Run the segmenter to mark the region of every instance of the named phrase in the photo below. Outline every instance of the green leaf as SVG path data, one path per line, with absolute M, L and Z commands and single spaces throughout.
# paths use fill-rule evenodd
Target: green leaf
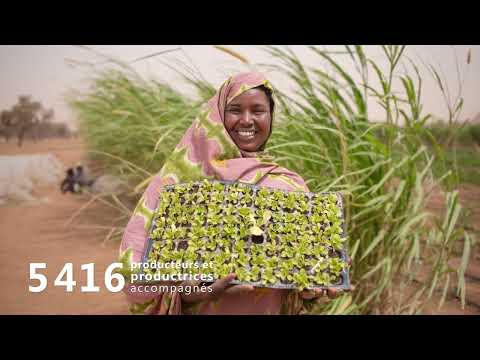
M 250 234 L 255 236 L 259 236 L 264 234 L 264 232 L 257 226 L 254 226 L 250 227 Z
M 378 244 L 383 240 L 386 233 L 386 231 L 385 229 L 381 229 L 380 231 L 370 244 L 367 249 L 363 253 L 360 259 L 360 261 L 367 257 Z

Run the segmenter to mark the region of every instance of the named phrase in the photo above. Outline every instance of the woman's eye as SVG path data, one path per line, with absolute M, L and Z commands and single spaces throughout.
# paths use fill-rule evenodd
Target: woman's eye
M 233 114 L 238 114 L 241 112 L 237 109 L 230 109 L 227 111 Z

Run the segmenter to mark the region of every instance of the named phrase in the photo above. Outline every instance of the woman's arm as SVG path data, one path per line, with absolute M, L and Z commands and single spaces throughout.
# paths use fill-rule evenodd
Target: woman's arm
M 121 261 L 124 265 L 126 273 L 130 273 L 133 263 L 140 263 L 144 254 L 148 240 L 148 235 L 153 217 L 154 211 L 158 204 L 159 194 L 163 186 L 174 182 L 170 178 L 163 179 L 156 175 L 150 183 L 138 203 L 124 231 L 120 248 L 120 255 Z M 140 285 L 131 284 L 127 277 L 124 291 L 132 313 L 157 314 L 181 313 L 181 299 L 177 294 L 158 292 L 140 292 Z

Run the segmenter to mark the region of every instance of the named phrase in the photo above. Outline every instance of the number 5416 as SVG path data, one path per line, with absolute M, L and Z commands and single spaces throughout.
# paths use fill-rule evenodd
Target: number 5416
M 114 270 L 123 266 L 121 263 L 113 263 L 107 267 L 104 276 L 104 283 L 106 288 L 111 292 L 118 292 L 122 290 L 125 284 L 124 277 L 118 273 L 113 273 Z M 46 269 L 47 267 L 46 263 L 29 263 L 30 273 L 29 271 L 30 280 L 38 280 L 40 283 L 36 286 L 29 285 L 29 291 L 38 293 L 43 291 L 47 286 L 48 281 L 46 275 L 36 272 L 40 269 Z M 72 292 L 77 283 L 73 279 L 73 263 L 66 263 L 54 281 L 54 286 L 65 286 L 67 292 Z M 81 287 L 81 292 L 99 292 L 100 288 L 94 285 L 94 263 L 81 264 L 81 270 L 87 270 L 87 285 Z M 117 281 L 116 285 L 111 284 L 113 280 Z

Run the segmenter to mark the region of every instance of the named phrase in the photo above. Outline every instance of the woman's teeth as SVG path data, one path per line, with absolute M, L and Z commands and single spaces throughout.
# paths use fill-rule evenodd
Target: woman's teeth
M 255 134 L 255 131 L 238 131 L 238 133 L 241 137 L 248 138 L 253 138 Z

